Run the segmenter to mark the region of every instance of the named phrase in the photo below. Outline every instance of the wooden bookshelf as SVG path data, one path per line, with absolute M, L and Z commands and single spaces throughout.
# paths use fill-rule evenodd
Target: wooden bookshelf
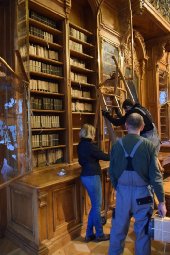
M 69 43 L 70 65 L 70 72 L 71 90 L 72 126 L 72 143 L 71 141 L 73 147 L 72 152 L 72 158 L 73 162 L 77 160 L 77 147 L 79 140 L 79 133 L 81 128 L 84 123 L 94 124 L 94 118 L 96 110 L 96 92 L 95 87 L 97 83 L 96 66 L 96 54 L 95 47 L 96 43 L 95 38 L 95 31 L 94 24 L 90 27 L 88 23 L 85 21 L 85 17 L 82 17 L 83 24 L 78 23 L 76 17 L 75 17 L 77 12 L 82 11 L 84 7 L 82 2 L 79 6 L 73 5 L 70 22 L 69 23 Z
M 18 47 L 23 60 L 24 66 L 30 81 L 30 99 L 31 107 L 32 149 L 33 168 L 41 167 L 60 162 L 66 162 L 67 158 L 66 151 L 66 138 L 67 128 L 65 118 L 65 83 L 64 79 L 65 67 L 64 61 L 65 57 L 64 24 L 64 19 L 61 17 L 56 15 L 52 15 L 52 12 L 48 11 L 44 8 L 40 8 L 39 4 L 33 3 L 33 1 L 21 1 L 21 4 L 18 4 Z

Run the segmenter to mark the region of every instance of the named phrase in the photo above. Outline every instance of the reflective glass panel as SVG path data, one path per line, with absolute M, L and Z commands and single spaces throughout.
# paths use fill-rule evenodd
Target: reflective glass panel
M 29 99 L 27 91 L 27 83 L 18 78 L 16 74 L 9 69 L 11 68 L 3 63 L 2 59 L 0 59 L 0 187 L 5 185 L 14 179 L 15 179 L 31 170 L 31 155 L 29 123 Z

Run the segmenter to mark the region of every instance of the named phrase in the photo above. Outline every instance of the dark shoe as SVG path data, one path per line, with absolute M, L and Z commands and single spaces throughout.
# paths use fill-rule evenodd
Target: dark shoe
M 95 241 L 96 239 L 96 242 L 106 241 L 110 239 L 110 234 L 104 234 L 104 235 L 97 237 L 96 237 Z
M 94 235 L 89 235 L 91 236 L 86 236 L 85 238 L 85 242 L 89 242 L 95 240 L 96 238 L 96 236 Z
M 101 216 L 101 221 L 102 225 L 105 225 L 107 222 L 107 218 L 105 216 Z

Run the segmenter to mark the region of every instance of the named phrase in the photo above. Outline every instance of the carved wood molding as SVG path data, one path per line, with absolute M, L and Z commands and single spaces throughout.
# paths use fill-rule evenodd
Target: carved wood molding
M 156 46 L 155 44 L 153 48 L 155 61 L 157 64 L 163 57 L 165 53 L 165 50 L 166 42 L 161 42 L 163 43 L 158 43 Z
M 148 60 L 148 56 L 146 51 L 146 47 L 143 36 L 138 32 L 139 31 L 134 30 L 134 43 L 133 54 L 134 60 L 133 58 L 134 64 L 135 70 L 134 70 L 136 74 L 142 78 L 145 72 L 145 68 L 147 60 Z M 126 66 L 132 66 L 131 46 L 131 37 L 130 30 L 128 33 L 123 36 L 121 43 L 121 50 L 123 56 L 124 54 L 124 61 Z
M 144 9 L 144 0 L 131 0 L 132 9 L 133 15 L 136 14 L 137 15 L 141 15 Z
M 153 48 L 154 54 L 155 62 L 159 62 L 163 57 L 166 51 L 166 45 L 169 44 L 170 44 L 170 36 L 166 36 L 161 38 L 156 39 L 153 41 L 149 41 L 148 43 L 149 47 L 148 45 L 149 48 Z
M 147 61 L 148 57 L 146 51 L 146 47 L 143 36 L 136 30 L 134 30 L 134 39 L 136 43 L 137 43 L 140 48 L 140 59 L 146 59 Z
M 99 0 L 101 1 L 97 0 L 88 0 L 89 5 L 90 5 L 92 10 L 95 15 L 97 15 L 98 9 L 99 9 L 101 5 L 104 0 Z
M 47 200 L 48 196 L 48 193 L 46 192 L 42 192 L 44 193 L 40 193 L 38 197 L 39 204 L 39 208 L 46 206 L 47 206 L 48 202 L 47 203 L 48 198 Z
M 64 1 L 65 7 L 64 5 L 65 9 L 66 17 L 68 17 L 70 13 L 71 7 L 71 0 L 66 0 Z

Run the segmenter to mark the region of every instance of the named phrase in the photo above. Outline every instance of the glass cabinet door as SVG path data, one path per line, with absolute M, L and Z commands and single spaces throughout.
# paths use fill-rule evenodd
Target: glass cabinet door
M 10 68 L 2 58 L 0 58 L 0 188 L 4 186 L 14 179 L 18 178 L 31 170 L 30 138 L 29 125 L 29 99 L 27 91 L 27 87 L 26 82 L 22 81 Z

